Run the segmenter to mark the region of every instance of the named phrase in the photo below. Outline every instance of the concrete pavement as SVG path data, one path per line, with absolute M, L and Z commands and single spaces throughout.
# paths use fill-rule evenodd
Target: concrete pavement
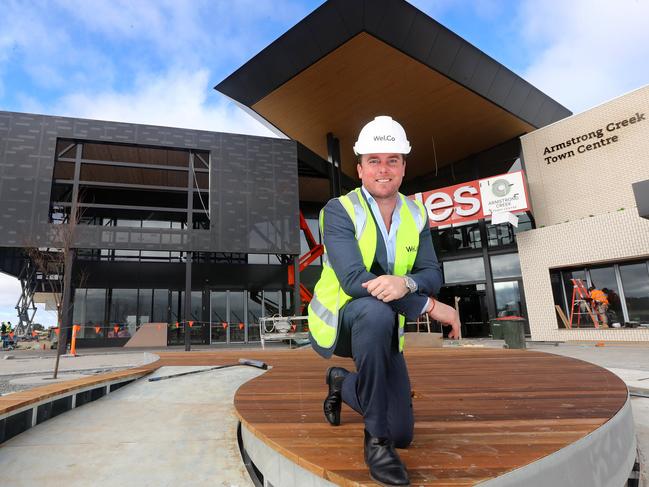
M 241 459 L 236 438 L 237 419 L 234 413 L 233 398 L 238 386 L 263 372 L 249 367 L 235 367 L 150 383 L 145 377 L 92 403 L 69 411 L 29 430 L 6 442 L 0 449 L 0 477 L 2 485 L 15 487 L 100 486 L 171 486 L 182 485 L 220 487 L 248 487 L 253 485 Z M 209 367 L 163 367 L 149 377 L 204 369 Z
M 65 482 L 72 485 L 88 485 L 78 480 L 93 478 L 96 485 L 201 485 L 236 486 L 250 485 L 250 480 L 242 465 L 236 442 L 236 421 L 232 411 L 232 398 L 240 384 L 260 373 L 256 369 L 234 368 L 200 374 L 154 383 L 142 379 L 95 402 L 61 415 L 18 436 L 0 448 L 0 473 L 17 482 L 7 485 L 56 485 L 47 481 L 52 466 L 67 465 Z M 635 345 L 610 344 L 600 347 L 590 344 L 560 344 L 528 343 L 528 349 L 576 358 L 607 368 L 623 379 L 631 391 L 649 395 L 649 344 Z M 61 363 L 63 374 L 75 372 L 92 373 L 97 370 L 141 365 L 157 359 L 153 352 L 126 352 L 122 350 L 87 352 L 78 357 L 63 357 Z M 54 357 L 39 358 L 39 354 L 12 352 L 14 360 L 0 360 L 0 381 L 7 378 L 39 385 L 47 377 L 51 377 Z M 640 486 L 649 487 L 649 398 L 632 397 L 631 401 L 642 465 Z M 501 348 L 504 341 L 481 339 L 463 340 L 465 346 Z M 155 373 L 161 375 L 197 368 L 165 368 Z M 45 468 L 34 469 L 34 458 L 42 458 Z M 177 470 L 189 472 L 187 477 L 180 477 Z M 48 373 L 39 377 L 38 371 Z

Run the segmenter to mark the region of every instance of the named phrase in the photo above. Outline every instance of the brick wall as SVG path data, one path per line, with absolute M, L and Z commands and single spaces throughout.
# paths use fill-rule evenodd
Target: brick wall
M 550 269 L 600 263 L 611 263 L 638 258 L 649 258 L 649 221 L 639 217 L 631 184 L 649 178 L 649 85 L 611 101 L 521 137 L 524 161 L 537 229 L 519 234 L 517 239 L 531 332 L 533 340 L 594 340 L 649 341 L 649 329 L 594 329 L 570 330 L 558 329 L 550 281 Z M 599 128 L 603 137 L 597 137 Z

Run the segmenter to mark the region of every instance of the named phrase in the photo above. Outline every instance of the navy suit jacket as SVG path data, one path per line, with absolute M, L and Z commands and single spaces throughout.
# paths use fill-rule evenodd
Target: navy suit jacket
M 366 270 L 355 234 L 354 224 L 338 199 L 331 199 L 323 209 L 323 240 L 329 261 L 345 293 L 354 298 L 372 296 L 361 284 L 380 275 L 386 274 L 388 268 L 386 247 L 377 223 L 377 244 L 374 262 L 370 270 Z M 429 224 L 427 218 L 424 227 L 420 234 L 418 252 L 410 276 L 418 283 L 417 292 L 406 295 L 402 298 L 388 303 L 395 311 L 405 315 L 409 321 L 415 320 L 420 314 L 427 301 L 427 297 L 438 293 L 443 281 L 441 269 L 435 254 L 430 233 Z M 372 210 L 369 214 L 374 218 Z

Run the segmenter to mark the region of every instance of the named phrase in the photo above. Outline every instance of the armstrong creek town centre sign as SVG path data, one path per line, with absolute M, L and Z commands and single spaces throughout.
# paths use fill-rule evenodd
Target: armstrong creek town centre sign
M 621 120 L 609 122 L 605 126 L 581 135 L 571 137 L 571 138 L 552 146 L 545 146 L 543 153 L 543 160 L 548 164 L 555 163 L 561 160 L 571 158 L 578 154 L 583 154 L 618 142 L 621 136 L 620 132 L 626 128 L 645 121 L 646 117 L 645 113 L 636 112 L 633 116 Z
M 492 177 L 414 194 L 410 198 L 421 201 L 428 213 L 431 228 L 472 221 L 491 216 L 497 213 L 515 213 L 529 210 L 528 197 L 523 170 Z

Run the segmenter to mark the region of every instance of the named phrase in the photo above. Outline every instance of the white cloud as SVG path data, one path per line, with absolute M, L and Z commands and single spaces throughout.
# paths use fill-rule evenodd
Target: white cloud
M 211 87 L 209 72 L 205 69 L 191 72 L 176 69 L 160 75 L 144 74 L 137 77 L 132 91 L 125 92 L 107 91 L 87 92 L 68 94 L 48 110 L 52 113 L 84 118 L 148 124 L 257 135 L 273 136 L 272 132 L 236 106 L 219 96 Z
M 523 39 L 533 57 L 523 76 L 534 85 L 575 112 L 579 112 L 649 83 L 649 64 L 647 60 L 649 41 L 649 30 L 646 25 L 649 18 L 649 2 L 644 1 L 622 0 L 615 2 L 606 1 L 578 0 L 567 2 L 563 0 L 550 0 L 543 2 L 527 0 L 520 9 L 518 19 Z
M 11 276 L 0 272 L 0 309 L 10 309 L 14 308 L 21 294 L 21 286 L 19 280 Z M 14 321 L 16 315 L 14 309 Z
M 0 322 L 5 322 L 9 321 L 15 326 L 18 322 L 18 315 L 15 307 L 21 295 L 21 286 L 19 280 L 9 274 L 0 273 Z M 57 319 L 56 312 L 44 310 L 44 305 L 36 305 L 37 309 L 34 319 L 34 322 L 42 324 L 46 326 L 55 326 Z

